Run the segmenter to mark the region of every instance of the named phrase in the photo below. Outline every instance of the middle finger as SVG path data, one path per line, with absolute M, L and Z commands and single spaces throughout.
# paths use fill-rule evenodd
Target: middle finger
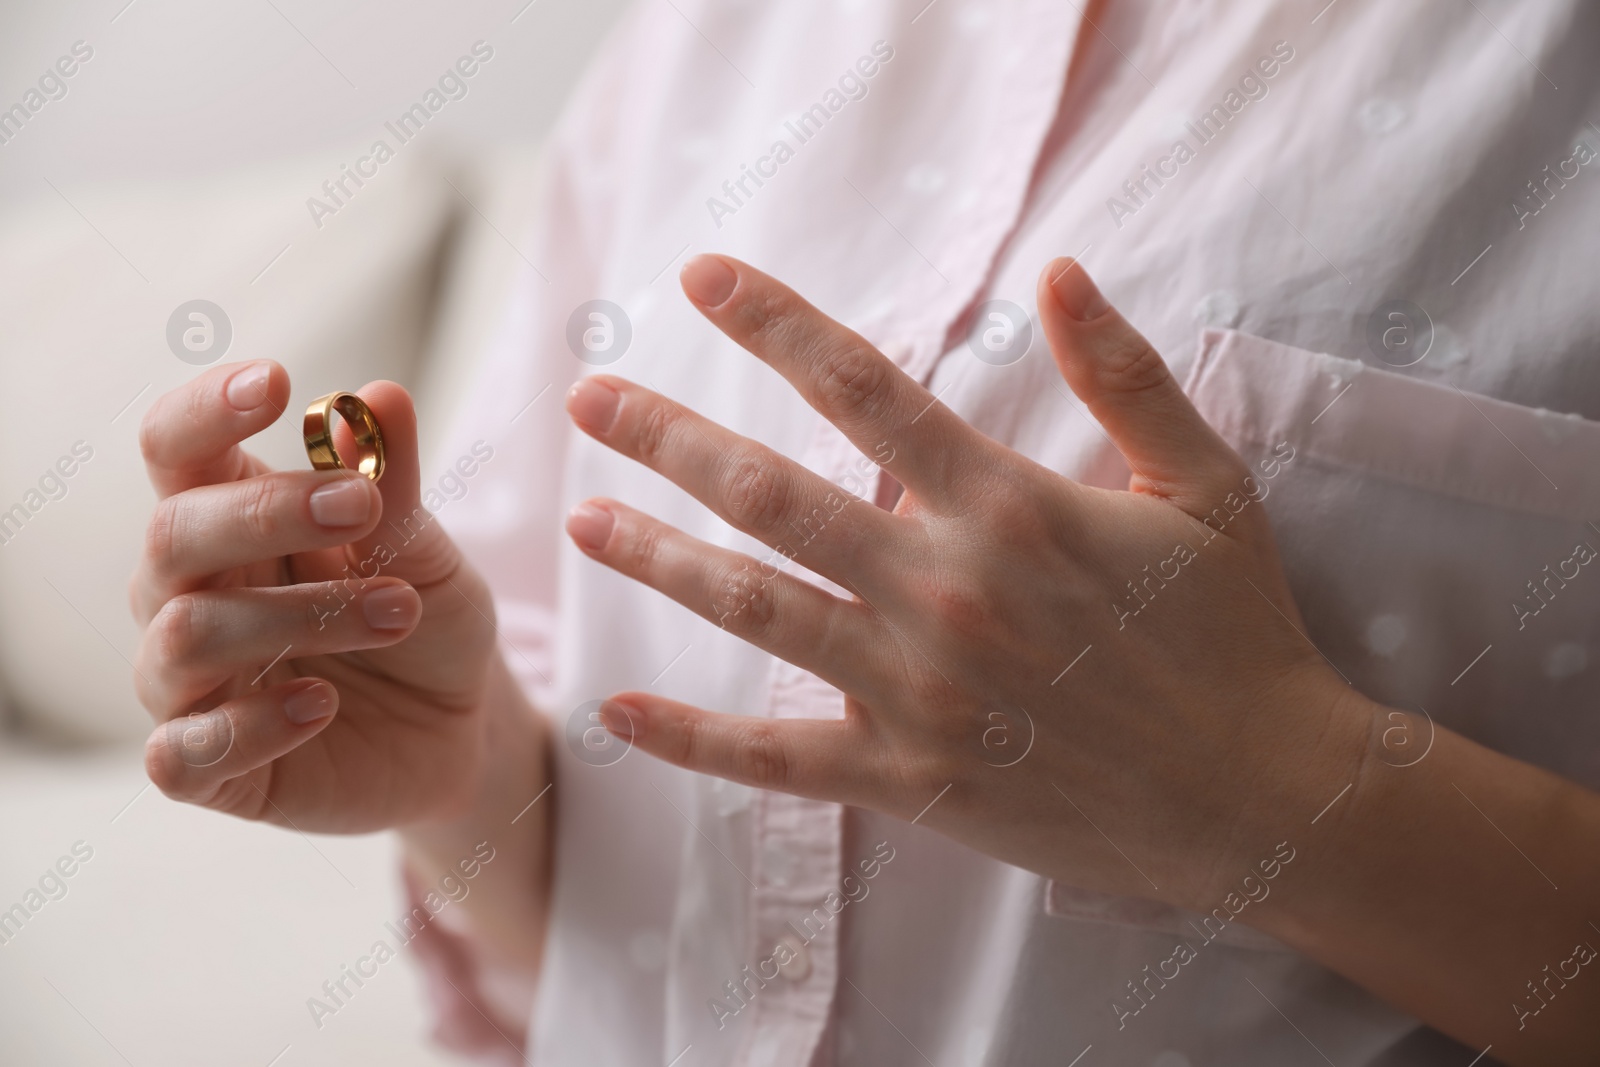
M 862 500 L 769 448 L 741 436 L 663 396 L 621 379 L 603 375 L 581 379 L 568 394 L 567 408 L 582 429 L 606 445 L 664 475 L 734 526 L 815 572 L 840 583 L 872 588 L 889 568 L 873 565 L 902 540 L 907 521 Z
M 369 479 L 349 471 L 295 471 L 270 473 L 247 479 L 196 487 L 160 501 L 150 524 L 146 542 L 144 591 L 146 608 L 152 613 L 172 596 L 198 587 L 212 574 L 267 559 L 340 546 L 357 539 L 376 525 L 381 511 L 381 498 Z
M 395 578 L 325 582 L 270 588 L 244 588 L 186 593 L 169 600 L 146 630 L 135 661 L 139 664 L 139 697 L 158 719 L 177 715 L 232 676 L 250 677 L 275 664 L 310 656 L 360 651 L 397 644 L 408 636 L 421 617 L 422 605 L 417 591 Z
M 996 459 L 998 448 L 858 334 L 834 320 L 778 280 L 730 257 L 702 254 L 688 261 L 681 274 L 683 289 L 700 311 L 729 337 L 783 375 L 811 406 L 837 427 L 864 454 L 878 462 L 914 496 L 948 511 L 965 512 L 973 498 L 967 487 L 984 483 L 979 473 Z

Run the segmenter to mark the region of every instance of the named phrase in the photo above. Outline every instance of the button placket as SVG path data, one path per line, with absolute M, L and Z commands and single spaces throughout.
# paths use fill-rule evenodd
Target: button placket
M 752 821 L 757 867 L 752 899 L 757 965 L 784 950 L 776 982 L 768 981 L 754 1001 L 752 1025 L 738 1061 L 782 1067 L 810 1067 L 827 1027 L 839 976 L 839 920 L 807 925 L 829 893 L 837 891 L 842 873 L 842 807 L 768 791 L 759 796 Z M 900 320 L 879 347 L 894 363 L 919 382 L 927 382 L 942 350 L 941 339 L 971 299 L 1025 202 L 1028 190 L 1024 181 L 945 250 L 966 264 L 957 278 L 909 277 L 896 303 L 902 307 L 927 309 L 916 324 Z M 988 131 L 1009 150 L 1005 154 L 1034 160 L 1051 122 L 1079 17 L 1063 14 L 1045 0 L 1026 0 L 1020 5 L 1034 25 L 1062 24 L 1060 38 L 1039 34 L 1030 42 L 1044 62 L 1019 65 L 1034 72 L 1020 102 L 1038 116 L 1018 129 Z M 821 417 L 802 461 L 807 467 L 867 501 L 877 498 L 880 469 Z M 814 718 L 820 715 L 842 715 L 842 697 L 836 690 L 783 660 L 775 658 L 771 668 L 767 714 L 774 718 Z M 1001 168 L 1002 187 L 1014 181 L 1017 169 Z M 850 592 L 820 579 L 821 585 L 845 596 Z
M 752 1033 L 746 1057 L 776 1055 L 772 1067 L 808 1067 L 828 1019 L 837 981 L 838 920 L 806 923 L 828 894 L 837 890 L 841 876 L 842 808 L 838 805 L 768 791 L 759 795 L 753 825 L 756 865 L 753 898 L 756 964 L 764 977 L 777 968 L 776 981 L 768 981 L 755 1000 Z M 814 718 L 821 714 L 842 715 L 842 698 L 836 689 L 784 660 L 773 660 L 767 714 L 774 718 Z M 821 417 L 802 463 L 825 478 L 870 498 L 877 485 L 877 468 Z

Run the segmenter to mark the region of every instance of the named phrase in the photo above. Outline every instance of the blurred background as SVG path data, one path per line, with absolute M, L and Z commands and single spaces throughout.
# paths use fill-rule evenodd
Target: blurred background
M 473 0 L 401 5 L 353 0 L 0 0 L 0 188 L 0 915 L 21 903 L 29 914 L 18 930 L 0 920 L 0 1065 L 441 1064 L 455 1061 L 430 1046 L 420 976 L 402 952 L 319 1026 L 306 1004 L 404 913 L 389 839 L 308 837 L 186 809 L 147 785 L 141 751 L 150 723 L 129 685 L 138 638 L 125 593 L 153 501 L 136 448 L 140 419 L 152 400 L 219 359 L 275 358 L 290 368 L 293 413 L 319 394 L 389 376 L 414 388 L 427 446 L 438 440 L 508 291 L 526 276 L 523 253 L 540 145 L 585 65 L 624 6 L 622 0 Z M 402 144 L 387 128 L 454 69 L 464 69 L 423 129 Z M 253 444 L 274 465 L 304 466 L 297 419 L 284 419 Z M 323 190 L 383 138 L 396 150 L 372 178 L 336 200 Z M 168 342 L 175 311 L 197 299 L 212 304 L 210 336 Z M 310 197 L 338 210 L 312 215 Z

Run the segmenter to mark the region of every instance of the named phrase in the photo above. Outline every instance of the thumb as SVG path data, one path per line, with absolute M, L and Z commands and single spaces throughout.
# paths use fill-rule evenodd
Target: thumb
M 382 499 L 382 517 L 372 533 L 350 545 L 351 565 L 366 579 L 380 574 L 401 579 L 418 588 L 442 581 L 456 570 L 460 561 L 459 551 L 421 500 L 421 474 L 416 414 L 412 400 L 405 388 L 391 381 L 374 381 L 356 392 L 371 409 L 381 430 L 386 466 L 377 487 Z M 340 420 L 334 428 L 335 445 L 346 458 L 355 455 L 354 433 Z
M 1209 511 L 1218 498 L 1238 486 L 1248 472 L 1242 460 L 1199 415 L 1156 350 L 1105 299 L 1081 265 L 1072 258 L 1058 258 L 1048 265 L 1039 280 L 1037 299 L 1042 326 L 1059 369 L 1070 388 L 1086 404 L 1133 471 L 1129 490 L 1165 498 L 1196 517 Z

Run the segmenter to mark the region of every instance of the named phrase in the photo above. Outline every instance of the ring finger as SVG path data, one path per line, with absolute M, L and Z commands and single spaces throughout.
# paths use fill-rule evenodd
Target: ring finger
M 258 672 L 279 661 L 389 646 L 404 640 L 420 619 L 422 608 L 417 592 L 399 579 L 382 578 L 363 583 L 329 582 L 270 588 L 243 588 L 185 593 L 169 601 L 147 627 L 137 658 L 141 701 L 159 718 L 173 717 L 231 677 L 245 671 Z
M 582 379 L 570 390 L 566 407 L 581 427 L 602 443 L 660 473 L 690 493 L 727 522 L 815 572 L 842 584 L 853 583 L 873 589 L 879 576 L 894 569 L 872 565 L 887 547 L 899 542 L 904 520 L 872 505 L 766 447 L 741 436 L 653 391 L 608 375 Z
M 860 695 L 877 694 L 879 673 L 867 658 L 883 646 L 882 623 L 873 611 L 859 602 L 843 600 L 803 580 L 737 552 L 710 545 L 637 510 L 607 499 L 580 503 L 568 517 L 567 531 L 585 553 L 623 574 L 653 588 L 746 641 L 812 673 L 840 690 Z

